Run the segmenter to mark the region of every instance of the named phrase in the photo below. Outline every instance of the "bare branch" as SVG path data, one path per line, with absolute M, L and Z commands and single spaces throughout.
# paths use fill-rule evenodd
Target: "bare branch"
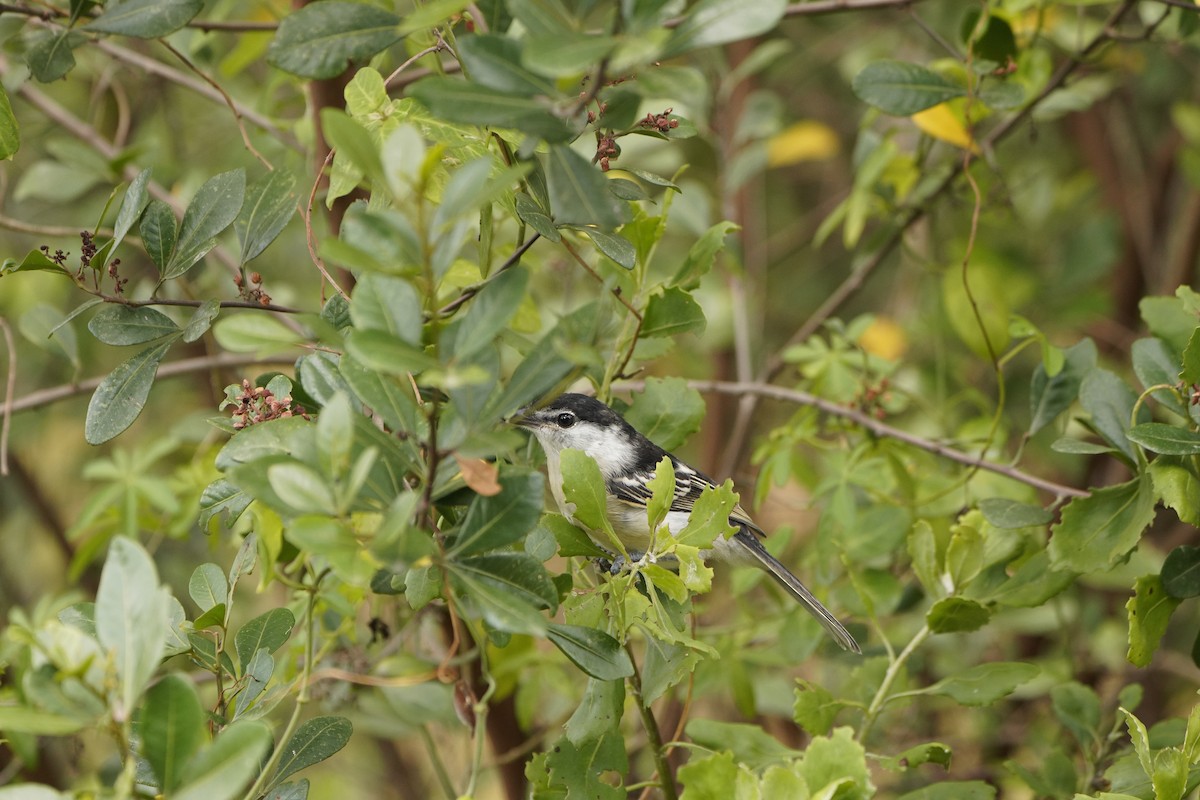
M 725 394 L 743 397 L 748 395 L 776 400 L 816 408 L 826 414 L 848 420 L 880 437 L 896 440 L 955 462 L 978 469 L 986 470 L 1050 493 L 1058 497 L 1089 497 L 1089 492 L 1038 477 L 1010 465 L 993 462 L 902 430 L 879 421 L 857 409 L 846 407 L 803 391 L 762 383 L 746 383 L 705 380 L 689 380 L 687 386 L 701 392 Z M 644 381 L 625 381 L 613 386 L 613 390 L 636 391 L 644 387 Z
M 263 359 L 247 354 L 223 354 L 185 359 L 164 364 L 158 370 L 157 375 L 159 379 L 215 369 L 273 365 L 292 365 L 293 361 L 285 358 Z M 65 384 L 36 391 L 15 400 L 7 400 L 0 410 L 0 417 L 40 408 L 70 397 L 94 391 L 106 376 L 99 376 L 76 383 Z

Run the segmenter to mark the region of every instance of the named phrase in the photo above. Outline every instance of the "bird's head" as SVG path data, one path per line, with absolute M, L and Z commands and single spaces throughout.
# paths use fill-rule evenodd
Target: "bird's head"
M 554 459 L 565 449 L 575 449 L 585 452 L 595 460 L 607 477 L 611 471 L 631 463 L 640 437 L 624 419 L 605 404 L 591 397 L 575 393 L 568 393 L 559 396 L 539 408 L 527 411 L 513 420 L 515 424 L 528 430 L 536 437 L 549 458 Z

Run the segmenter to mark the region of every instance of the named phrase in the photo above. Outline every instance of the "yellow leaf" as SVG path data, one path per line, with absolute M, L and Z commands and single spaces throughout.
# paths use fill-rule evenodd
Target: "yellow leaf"
M 819 122 L 809 120 L 798 122 L 772 137 L 768 142 L 768 164 L 773 167 L 784 166 L 805 161 L 827 160 L 838 154 L 840 145 L 837 135 L 830 127 Z
M 867 352 L 889 361 L 893 361 L 899 358 L 907 349 L 907 338 L 904 331 L 897 323 L 886 317 L 879 316 L 875 318 L 870 325 L 859 337 L 858 344 Z
M 946 103 L 943 103 L 912 115 L 911 119 L 922 131 L 933 137 L 963 149 L 969 149 L 972 153 L 979 154 L 979 149 L 970 133 Z

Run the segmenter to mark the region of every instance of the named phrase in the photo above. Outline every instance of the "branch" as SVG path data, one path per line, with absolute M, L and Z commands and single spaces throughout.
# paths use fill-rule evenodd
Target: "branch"
M 439 318 L 448 316 L 473 297 L 500 274 L 519 263 L 525 252 L 540 238 L 540 234 L 536 233 L 518 247 L 508 259 L 503 263 L 485 280 L 473 286 L 466 288 L 460 295 L 437 311 L 434 316 Z
M 822 326 L 827 319 L 863 286 L 867 279 L 901 242 L 909 229 L 926 216 L 935 201 L 948 191 L 974 160 L 969 157 L 955 163 L 946 175 L 918 204 L 904 211 L 885 240 L 869 258 L 843 281 L 780 349 L 769 358 L 760 379 L 764 383 L 772 380 L 786 367 L 781 353 L 793 344 L 805 341 Z M 987 152 L 1009 135 L 1051 94 L 1062 86 L 1090 55 L 1113 37 L 1115 27 L 1136 4 L 1136 0 L 1123 0 L 1120 6 L 1112 12 L 1100 32 L 1079 51 L 1067 59 L 1057 70 L 1040 93 L 1017 112 L 991 130 L 979 143 L 982 151 Z M 757 403 L 755 398 L 747 398 L 739 407 L 722 464 L 722 472 L 732 472 L 744 449 L 749 423 Z M 818 5 L 814 2 L 800 7 Z
M 277 127 L 268 117 L 238 101 L 224 96 L 220 89 L 203 80 L 195 78 L 153 58 L 115 44 L 107 39 L 100 39 L 93 43 L 99 49 L 117 60 L 124 62 L 148 73 L 156 75 L 222 105 L 231 105 L 236 115 L 252 123 L 292 150 L 303 153 L 303 148 L 293 136 Z
M 128 300 L 124 298 L 110 295 L 91 293 L 96 297 L 108 303 L 118 304 L 133 307 L 156 306 L 165 306 L 195 308 L 201 307 L 206 301 L 182 299 L 153 298 L 142 300 Z M 219 308 L 232 308 L 262 310 L 285 314 L 305 313 L 300 309 L 270 303 L 266 304 L 245 300 L 225 300 L 218 303 Z
M 93 127 L 84 122 L 34 86 L 32 81 L 26 81 L 17 88 L 17 94 L 74 137 L 88 145 L 108 161 L 118 162 L 122 154 L 122 150 L 105 138 Z M 182 215 L 186 207 L 163 186 L 152 179 L 147 184 L 149 194 L 167 204 L 178 214 Z M 236 275 L 237 263 L 222 246 L 218 246 L 211 252 Z M 132 181 L 140 171 L 133 162 L 127 162 L 123 169 L 124 179 Z M 0 75 L 7 73 L 9 66 L 7 59 L 0 55 Z
M 157 371 L 157 379 L 167 378 L 215 369 L 265 365 L 292 365 L 292 360 L 280 358 L 267 359 L 237 354 L 219 354 L 221 355 L 190 358 L 164 364 Z M 107 375 L 88 379 L 77 383 L 65 384 L 36 391 L 15 400 L 7 401 L 0 409 L 0 417 L 40 408 L 70 397 L 94 391 Z
M 992 472 L 1053 494 L 1057 497 L 1089 497 L 1089 492 L 1047 480 L 1023 471 L 1010 465 L 992 462 L 885 424 L 856 409 L 843 406 L 803 391 L 762 383 L 744 383 L 707 380 L 689 380 L 688 387 L 701 392 L 768 398 L 816 408 L 826 414 L 849 420 L 877 436 L 896 440 L 963 465 Z M 612 388 L 626 391 L 636 391 L 644 387 L 643 381 L 621 382 Z

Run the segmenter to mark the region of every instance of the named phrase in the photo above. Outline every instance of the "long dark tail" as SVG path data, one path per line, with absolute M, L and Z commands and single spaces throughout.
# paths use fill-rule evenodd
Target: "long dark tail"
M 768 552 L 752 533 L 742 530 L 732 538 L 742 545 L 749 554 L 753 555 L 757 565 L 769 574 L 785 589 L 816 619 L 843 649 L 861 654 L 861 648 L 853 637 L 838 620 L 801 582 L 798 578 Z

